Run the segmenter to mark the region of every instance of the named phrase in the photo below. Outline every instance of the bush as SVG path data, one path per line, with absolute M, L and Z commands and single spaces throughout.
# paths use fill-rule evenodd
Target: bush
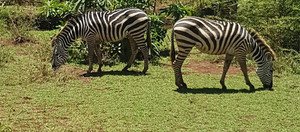
M 238 14 L 239 14 L 238 19 L 240 22 L 248 27 L 251 27 L 258 31 L 262 35 L 266 37 L 270 42 L 271 46 L 277 49 L 277 47 L 290 48 L 300 52 L 300 41 L 299 37 L 300 27 L 299 29 L 300 21 L 300 16 L 299 18 L 300 10 L 300 3 L 292 0 L 280 0 L 276 1 L 270 0 L 258 1 L 260 0 L 249 1 L 243 0 L 239 1 L 239 5 Z
M 295 51 L 296 50 L 280 48 L 277 51 L 278 58 L 277 59 L 274 66 L 275 70 L 279 73 L 287 73 L 300 74 L 300 56 L 299 52 Z
M 45 2 L 45 3 L 40 10 L 40 13 L 37 18 L 35 24 L 39 29 L 48 30 L 54 29 L 58 28 L 59 25 L 62 25 L 66 18 L 66 16 L 70 15 L 72 12 L 72 5 L 71 3 L 67 1 L 63 2 L 62 3 L 57 0 L 52 0 Z

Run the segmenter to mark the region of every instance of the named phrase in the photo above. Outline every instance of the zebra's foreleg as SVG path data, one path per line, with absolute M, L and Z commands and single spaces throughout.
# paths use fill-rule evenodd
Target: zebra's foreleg
M 234 56 L 229 54 L 226 54 L 225 59 L 224 66 L 223 67 L 223 71 L 220 81 L 221 86 L 222 84 L 222 89 L 224 90 L 228 89 L 227 88 L 225 84 L 225 78 L 228 70 L 232 61 Z
M 250 90 L 250 91 L 254 91 L 256 89 L 254 87 L 250 81 L 247 71 L 246 58 L 246 56 L 244 55 L 238 57 L 237 55 L 237 59 L 238 61 L 240 66 L 243 73 L 246 84 L 249 86 Z
M 146 46 L 142 46 L 144 47 L 141 47 L 141 51 L 143 55 L 144 59 L 144 68 L 142 72 L 145 74 L 147 72 L 148 68 L 148 62 L 149 64 L 148 60 L 149 61 L 148 57 L 149 59 L 149 51 L 147 47 Z
M 102 60 L 102 56 L 100 48 L 100 46 L 101 45 L 97 44 L 95 46 L 95 53 L 97 57 L 99 67 L 98 68 L 97 72 L 100 73 L 103 71 L 101 69 L 103 65 Z
M 93 69 L 93 59 L 95 47 L 95 44 L 92 42 L 88 41 L 87 43 L 88 47 L 88 59 L 89 67 L 87 71 L 88 74 L 90 74 Z
M 129 42 L 131 49 L 131 55 L 129 60 L 127 64 L 122 70 L 123 71 L 128 71 L 128 67 L 129 69 L 133 63 L 138 52 L 137 46 L 136 45 L 132 37 L 130 36 L 128 36 Z

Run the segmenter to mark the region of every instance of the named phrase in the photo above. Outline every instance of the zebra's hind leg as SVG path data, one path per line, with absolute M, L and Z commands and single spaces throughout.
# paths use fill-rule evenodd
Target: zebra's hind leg
M 99 66 L 97 72 L 100 73 L 103 71 L 101 69 L 103 65 L 102 60 L 102 56 L 100 48 L 100 45 L 96 44 L 95 47 L 95 53 L 97 57 L 98 64 Z
M 187 87 L 186 83 L 184 83 L 182 75 L 182 73 L 181 69 L 184 61 L 188 55 L 194 45 L 189 45 L 192 47 L 180 47 L 181 43 L 178 43 L 177 41 L 178 49 L 179 49 L 178 54 L 176 57 L 175 61 L 172 64 L 175 75 L 175 83 L 178 87 L 180 89 L 186 89 Z
M 223 67 L 223 71 L 220 81 L 221 86 L 222 84 L 222 89 L 224 90 L 228 89 L 227 88 L 225 84 L 225 78 L 228 70 L 232 61 L 234 56 L 229 54 L 226 54 L 225 59 L 224 66 Z
M 181 66 L 182 68 L 183 61 L 179 61 L 176 59 L 173 63 L 173 67 L 172 65 L 175 75 L 175 83 L 179 90 L 180 89 L 186 89 L 187 87 L 186 83 L 184 83 L 182 75 Z
M 240 66 L 243 73 L 246 84 L 249 86 L 250 90 L 250 91 L 254 91 L 255 89 L 255 88 L 250 81 L 247 71 L 246 58 L 246 56 L 245 55 L 241 55 L 238 57 L 237 55 L 237 59 L 238 61 Z

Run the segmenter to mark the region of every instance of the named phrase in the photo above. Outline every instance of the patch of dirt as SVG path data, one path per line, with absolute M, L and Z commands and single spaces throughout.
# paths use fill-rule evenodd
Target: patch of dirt
M 201 62 L 194 60 L 190 60 L 188 64 L 183 66 L 186 67 L 192 70 L 193 73 L 197 73 L 214 74 L 222 74 L 223 70 L 223 64 L 225 62 L 219 62 L 201 61 Z M 242 70 L 241 72 L 239 65 L 234 65 L 232 63 L 227 73 L 227 75 L 230 74 L 242 74 Z M 254 67 L 249 67 L 248 65 L 248 73 L 256 70 L 255 69 Z
M 63 69 L 64 69 L 63 73 L 64 72 L 67 74 L 71 74 L 75 76 L 80 80 L 85 83 L 90 83 L 92 79 L 92 78 L 81 76 L 86 73 L 86 70 L 81 69 L 79 68 L 75 68 L 77 67 L 65 65 Z
M 0 45 L 3 46 L 8 45 L 12 45 L 12 44 L 11 40 L 7 39 L 0 39 Z

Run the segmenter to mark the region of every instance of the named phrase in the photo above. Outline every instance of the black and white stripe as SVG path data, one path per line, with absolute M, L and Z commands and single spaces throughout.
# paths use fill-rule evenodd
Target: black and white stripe
M 67 58 L 67 48 L 78 38 L 82 38 L 83 41 L 87 42 L 88 47 L 89 65 L 88 73 L 92 72 L 92 59 L 94 52 L 98 59 L 99 67 L 98 72 L 101 72 L 102 61 L 101 63 L 102 56 L 100 52 L 100 47 L 99 43 L 104 42 L 114 42 L 119 41 L 125 38 L 128 38 L 132 49 L 132 54 L 129 61 L 127 65 L 123 70 L 127 70 L 132 64 L 139 49 L 142 51 L 144 58 L 144 68 L 143 72 L 146 72 L 148 68 L 148 52 L 147 44 L 150 45 L 150 21 L 146 13 L 140 9 L 130 8 L 125 9 L 121 9 L 113 11 L 105 11 L 97 12 L 99 11 L 88 12 L 84 14 L 80 15 L 69 20 L 64 28 L 60 32 L 52 41 L 52 45 L 54 46 L 53 55 L 52 66 L 54 70 L 63 65 Z M 147 41 L 144 37 L 147 30 Z
M 256 61 L 258 66 L 257 73 L 263 84 L 265 88 L 272 89 L 272 62 L 275 57 L 275 55 L 271 48 L 267 45 L 265 43 L 255 32 L 250 33 L 244 28 L 239 24 L 234 22 L 220 21 L 210 20 L 202 18 L 196 17 L 188 17 L 180 20 L 176 22 L 173 28 L 172 36 L 171 53 L 171 59 L 173 67 L 175 73 L 175 77 L 176 85 L 180 88 L 185 88 L 186 86 L 183 80 L 182 76 L 181 69 L 183 62 L 186 58 L 194 46 L 198 48 L 202 52 L 209 54 L 219 55 L 226 54 L 225 61 L 223 69 L 223 73 L 220 82 L 223 89 L 226 89 L 225 82 L 225 77 L 231 62 L 235 56 L 240 65 L 245 78 L 246 84 L 251 88 L 249 89 L 254 90 L 254 87 L 250 81 L 248 76 L 246 62 L 246 55 L 250 53 L 255 61 Z M 178 53 L 175 59 L 174 36 L 177 43 Z

